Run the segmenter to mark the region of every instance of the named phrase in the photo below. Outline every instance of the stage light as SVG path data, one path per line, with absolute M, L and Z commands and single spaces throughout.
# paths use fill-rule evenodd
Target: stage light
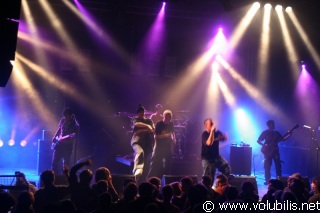
M 281 11 L 282 10 L 282 6 L 281 5 L 277 5 L 275 8 L 276 11 Z
M 292 12 L 292 6 L 291 8 L 290 6 L 286 8 L 285 11 L 288 13 Z
M 4 143 L 3 140 L 0 139 L 0 147 L 3 147 Z
M 25 147 L 27 145 L 27 141 L 26 140 L 22 140 L 20 143 L 20 146 Z
M 272 8 L 272 5 L 268 3 L 266 5 L 265 3 L 264 9 L 269 10 Z
M 253 8 L 258 9 L 260 8 L 260 3 L 259 2 L 255 2 L 253 5 Z
M 13 146 L 15 143 L 14 139 L 10 139 L 8 142 L 9 147 L 10 146 Z

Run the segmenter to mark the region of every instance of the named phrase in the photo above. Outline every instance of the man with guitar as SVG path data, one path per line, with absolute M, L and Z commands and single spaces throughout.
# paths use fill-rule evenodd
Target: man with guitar
M 56 132 L 53 137 L 52 142 L 53 155 L 52 158 L 52 164 L 51 168 L 55 173 L 56 174 L 61 174 L 63 171 L 65 167 L 69 166 L 71 154 L 72 152 L 73 146 L 79 131 L 79 125 L 75 117 L 75 116 L 70 108 L 65 108 L 62 114 L 63 116 L 60 120 L 57 131 Z
M 267 123 L 268 129 L 263 131 L 260 135 L 257 141 L 260 145 L 262 145 L 261 151 L 264 155 L 265 180 L 264 184 L 267 185 L 271 177 L 271 172 L 272 160 L 273 160 L 275 164 L 277 178 L 282 176 L 282 169 L 280 156 L 278 144 L 279 142 L 287 140 L 292 134 L 293 130 L 299 127 L 298 123 L 297 125 L 296 125 L 284 135 L 280 135 L 282 134 L 276 130 L 275 129 L 275 124 L 274 120 L 268 120 Z

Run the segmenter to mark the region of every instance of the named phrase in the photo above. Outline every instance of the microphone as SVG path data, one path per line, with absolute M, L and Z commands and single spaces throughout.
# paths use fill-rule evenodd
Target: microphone
M 303 125 L 304 128 L 311 129 L 311 127 L 306 125 Z

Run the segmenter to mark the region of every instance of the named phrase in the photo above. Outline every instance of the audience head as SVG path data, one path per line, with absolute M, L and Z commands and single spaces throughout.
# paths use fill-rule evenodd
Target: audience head
M 162 187 L 162 192 L 163 200 L 166 201 L 170 201 L 173 195 L 173 189 L 171 185 L 169 184 L 166 185 Z
M 226 197 L 228 201 L 235 200 L 238 198 L 239 191 L 238 190 L 235 186 L 231 186 L 229 185 L 225 187 L 223 193 Z
M 136 183 L 134 182 L 131 182 L 127 183 L 127 184 L 124 189 L 123 194 L 125 200 L 131 200 L 135 199 L 138 193 L 138 187 Z
M 42 172 L 40 176 L 41 181 L 43 182 L 44 186 L 46 186 L 54 184 L 55 179 L 55 175 L 53 170 L 46 170 Z
M 160 190 L 161 186 L 161 182 L 160 178 L 156 177 L 150 177 L 148 180 L 148 182 L 152 184 L 159 190 Z
M 207 191 L 206 187 L 202 184 L 200 183 L 198 183 L 190 187 L 190 190 L 188 192 L 188 197 L 190 204 L 190 206 L 194 207 L 197 204 L 205 202 L 207 199 Z
M 246 181 L 241 184 L 241 190 L 244 192 L 249 193 L 253 193 L 257 190 L 256 189 L 254 185 L 251 181 Z
M 101 180 L 107 180 L 107 181 L 111 179 L 111 174 L 108 168 L 105 167 L 102 167 L 98 168 L 95 172 L 95 181 L 96 183 Z
M 93 174 L 91 170 L 87 169 L 85 170 L 84 170 L 80 173 L 79 177 L 80 181 L 80 183 L 86 184 L 90 184 L 92 180 L 93 176 Z
M 123 189 L 130 183 L 136 183 L 135 179 L 133 178 L 126 178 L 123 182 Z
M 183 177 L 182 177 L 180 181 L 182 187 L 180 188 L 182 188 L 182 192 L 184 192 L 188 191 L 191 186 L 193 185 L 193 181 L 191 177 L 187 176 Z
M 14 197 L 10 194 L 6 192 L 0 192 L 0 212 L 7 212 L 15 205 L 15 201 Z
M 284 191 L 282 195 L 282 202 L 288 201 L 287 202 L 287 203 L 291 202 L 292 203 L 298 203 L 298 199 L 296 197 L 293 192 L 289 191 Z
M 284 188 L 282 181 L 281 181 L 277 179 L 270 179 L 268 184 L 268 188 L 272 188 L 271 187 L 276 189 L 277 190 L 283 190 Z
M 101 209 L 107 208 L 111 206 L 112 202 L 112 196 L 109 192 L 105 192 L 99 195 L 99 204 Z
M 202 182 L 206 187 L 211 188 L 213 185 L 213 180 L 211 176 L 207 175 L 206 175 L 202 177 Z
M 141 199 L 149 198 L 153 197 L 154 189 L 155 191 L 155 186 L 152 184 L 148 182 L 144 182 L 140 184 L 138 188 L 139 194 Z
M 215 187 L 221 186 L 225 186 L 228 185 L 228 178 L 227 176 L 223 174 L 218 174 L 220 175 L 217 175 L 215 183 Z
M 314 192 L 316 193 L 320 193 L 320 176 L 317 176 L 313 178 L 312 181 L 311 186 Z
M 178 181 L 170 183 L 171 187 L 173 188 L 173 192 L 174 196 L 180 196 L 182 192 L 182 187 L 180 183 L 181 182 L 176 182 Z
M 25 191 L 27 192 L 21 192 L 21 193 L 18 198 L 17 207 L 25 209 L 28 208 L 32 207 L 32 206 L 34 202 L 34 197 L 33 193 L 29 192 Z
M 99 180 L 96 184 L 96 189 L 99 195 L 100 194 L 101 194 L 108 191 L 108 182 L 105 180 Z
M 296 194 L 300 194 L 304 192 L 305 188 L 305 184 L 304 183 L 301 179 L 295 178 L 294 178 L 291 183 L 289 187 L 292 192 Z

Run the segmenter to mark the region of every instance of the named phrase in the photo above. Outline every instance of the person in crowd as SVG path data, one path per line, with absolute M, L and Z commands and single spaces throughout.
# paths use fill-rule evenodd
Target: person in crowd
M 43 185 L 43 187 L 37 190 L 34 196 L 35 200 L 34 204 L 34 208 L 37 213 L 44 213 L 44 207 L 50 203 L 56 203 L 64 198 L 68 195 L 70 194 L 70 190 L 68 186 L 58 186 L 54 184 L 55 178 L 55 174 L 53 170 L 46 170 L 41 173 L 40 178 L 41 181 Z
M 256 203 L 258 203 L 259 199 L 259 195 L 256 192 L 257 189 L 255 188 L 254 184 L 250 181 L 244 181 L 241 185 L 241 191 L 239 193 L 238 197 L 243 200 L 245 201 L 246 200 L 249 198 L 253 200 Z
M 313 191 L 313 196 L 310 197 L 308 201 L 308 203 L 315 203 L 320 202 L 320 176 L 317 176 L 312 179 L 311 187 Z
M 95 171 L 95 175 L 94 176 L 95 182 L 92 186 L 92 188 L 97 191 L 98 191 L 98 182 L 102 180 L 106 181 L 107 183 L 107 192 L 109 192 L 112 196 L 112 201 L 115 202 L 119 199 L 118 193 L 117 192 L 113 184 L 112 180 L 112 176 L 109 169 L 105 167 L 100 167 Z M 98 194 L 100 194 L 99 192 Z
M 93 162 L 89 159 L 75 165 L 71 168 L 70 173 L 68 176 L 68 180 L 70 189 L 71 196 L 71 200 L 74 204 L 76 208 L 80 210 L 89 211 L 93 210 L 94 209 L 90 209 L 89 205 L 92 199 L 96 196 L 96 192 L 91 186 L 91 182 L 93 178 L 93 174 L 91 170 L 87 169 L 82 170 L 79 175 L 79 177 L 77 176 L 77 172 L 82 168 L 85 166 L 92 166 Z
M 179 213 L 180 211 L 180 209 L 178 207 L 171 203 L 171 200 L 173 196 L 173 189 L 170 184 L 166 184 L 168 185 L 163 186 L 161 190 L 162 191 L 163 201 L 163 208 L 164 212 L 173 213 Z

